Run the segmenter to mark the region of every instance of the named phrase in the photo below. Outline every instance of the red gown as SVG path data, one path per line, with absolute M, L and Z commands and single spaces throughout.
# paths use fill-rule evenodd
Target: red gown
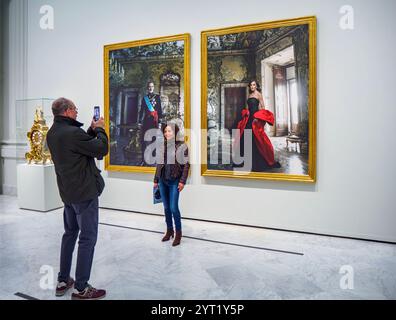
M 274 154 L 274 149 L 272 144 L 270 140 L 265 131 L 265 124 L 267 123 L 272 126 L 274 125 L 274 117 L 273 113 L 268 110 L 259 110 L 255 112 L 252 112 L 246 109 L 243 109 L 241 114 L 242 118 L 238 123 L 237 127 L 240 131 L 240 140 L 235 142 L 239 144 L 243 134 L 244 130 L 251 127 L 253 134 L 253 139 L 259 153 L 261 157 L 257 160 L 264 160 L 267 166 L 270 167 L 276 165 Z M 258 100 L 254 98 L 250 98 L 248 102 L 249 107 L 251 107 L 251 99 L 255 102 L 258 102 Z M 253 103 L 254 106 L 256 103 Z M 255 156 L 253 153 L 253 157 Z M 254 154 L 254 147 L 253 152 Z

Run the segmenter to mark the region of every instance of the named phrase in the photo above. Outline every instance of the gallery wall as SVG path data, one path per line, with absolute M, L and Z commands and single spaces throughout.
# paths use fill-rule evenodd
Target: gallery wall
M 4 13 L 4 3 L 6 2 L 0 2 L 0 97 L 4 97 L 4 91 L 3 87 L 4 85 L 3 80 L 4 76 L 3 67 L 4 60 L 3 58 L 4 36 L 4 26 L 5 24 L 3 15 Z M 4 99 L 0 98 L 0 119 L 3 119 L 3 100 Z M 3 181 L 2 175 L 3 169 L 3 164 L 1 160 L 0 163 L 0 181 Z M 2 183 L 0 183 L 0 195 L 2 192 Z M 0 129 L 0 141 L 2 141 L 2 133 Z
M 0 131 L 1 132 L 0 151 L 1 162 L 3 167 L 1 181 L 3 194 L 16 195 L 17 191 L 16 184 L 17 179 L 16 174 L 16 168 L 18 164 L 24 162 L 24 155 L 26 151 L 25 144 L 18 143 L 16 140 L 16 99 L 24 99 L 28 96 L 27 89 L 27 66 L 28 60 L 27 56 L 28 38 L 28 2 L 19 0 L 4 0 L 2 3 L 4 12 L 3 31 L 3 94 L 1 98 L 3 106 Z
M 203 0 L 198 2 L 177 0 L 144 2 L 115 0 L 111 1 L 87 0 L 83 1 L 43 0 L 30 0 L 28 4 L 27 85 L 29 98 L 66 96 L 75 101 L 79 109 L 79 119 L 88 125 L 94 104 L 103 106 L 104 95 L 103 66 L 103 45 L 188 32 L 191 36 L 191 122 L 195 136 L 192 142 L 193 163 L 191 176 L 181 198 L 180 206 L 183 217 L 264 227 L 396 242 L 396 224 L 394 192 L 396 153 L 396 140 L 392 138 L 396 111 L 393 94 L 396 44 L 391 41 L 396 25 L 394 17 L 396 6 L 394 1 L 349 0 L 347 4 L 354 8 L 354 30 L 345 30 L 340 27 L 341 8 L 346 4 L 344 0 L 283 0 L 217 1 Z M 203 30 L 312 15 L 318 16 L 317 149 L 317 184 L 210 178 L 201 177 L 199 164 L 200 137 L 200 32 Z M 102 207 L 161 214 L 162 207 L 152 205 L 152 175 L 102 171 L 107 185 L 100 202 Z M 54 7 L 54 30 L 40 29 L 40 9 L 44 4 Z

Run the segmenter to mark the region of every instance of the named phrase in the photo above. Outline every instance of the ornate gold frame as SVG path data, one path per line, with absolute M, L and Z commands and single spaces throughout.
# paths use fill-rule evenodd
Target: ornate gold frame
M 110 117 L 109 110 L 110 106 L 109 95 L 109 66 L 108 62 L 109 58 L 109 52 L 113 50 L 161 43 L 175 41 L 184 41 L 185 46 L 184 49 L 184 92 L 185 112 L 184 117 L 185 129 L 191 129 L 190 108 L 190 34 L 188 33 L 176 35 L 160 37 L 142 40 L 106 45 L 104 47 L 104 112 L 106 127 L 106 132 L 110 138 Z M 110 165 L 110 157 L 109 155 L 105 157 L 105 170 L 109 171 L 128 172 L 133 172 L 153 174 L 155 173 L 155 167 L 126 166 L 116 165 Z
M 207 158 L 207 139 L 203 136 L 207 129 L 207 74 L 208 70 L 207 61 L 207 40 L 208 36 L 214 36 L 244 32 L 305 24 L 309 25 L 309 121 L 309 166 L 308 175 L 298 175 L 266 173 L 251 173 L 239 174 L 233 171 L 209 170 L 205 160 L 205 164 L 201 164 L 201 176 L 246 179 L 276 180 L 279 181 L 293 181 L 311 183 L 316 183 L 316 85 L 316 37 L 317 25 L 315 16 L 308 16 L 299 18 L 275 21 L 217 29 L 209 30 L 201 32 L 201 130 L 201 149 L 201 161 Z

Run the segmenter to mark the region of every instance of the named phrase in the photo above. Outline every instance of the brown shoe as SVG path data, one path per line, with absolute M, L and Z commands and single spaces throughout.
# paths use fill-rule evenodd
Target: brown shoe
M 165 242 L 171 240 L 169 239 L 174 237 L 174 230 L 170 229 L 168 229 L 166 233 L 162 239 L 162 242 Z
M 64 295 L 69 289 L 73 287 L 74 283 L 74 279 L 72 278 L 68 278 L 70 279 L 66 282 L 60 282 L 58 281 L 56 289 L 56 291 L 55 295 L 58 297 L 60 297 Z
M 98 300 L 104 298 L 106 295 L 106 291 L 102 289 L 98 289 L 94 288 L 90 285 L 88 285 L 84 290 L 80 292 L 79 292 L 76 288 L 72 294 L 72 300 Z
M 172 246 L 176 246 L 180 245 L 181 240 L 182 236 L 182 232 L 180 231 L 176 231 L 176 235 L 174 240 Z

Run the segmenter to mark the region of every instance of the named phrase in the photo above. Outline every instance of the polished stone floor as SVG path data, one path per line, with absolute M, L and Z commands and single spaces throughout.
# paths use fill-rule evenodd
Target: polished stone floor
M 396 299 L 396 245 L 260 229 L 184 220 L 184 238 L 180 247 L 173 248 L 170 243 L 161 243 L 160 239 L 164 226 L 163 217 L 107 210 L 101 210 L 99 234 L 91 280 L 94 286 L 107 288 L 108 294 L 107 299 L 202 299 L 206 300 L 227 299 Z M 62 210 L 45 213 L 19 210 L 15 197 L 0 196 L 0 299 L 22 299 L 16 293 L 39 299 L 56 299 L 52 288 L 58 271 L 58 260 L 62 227 Z M 58 299 L 70 299 L 70 294 Z

